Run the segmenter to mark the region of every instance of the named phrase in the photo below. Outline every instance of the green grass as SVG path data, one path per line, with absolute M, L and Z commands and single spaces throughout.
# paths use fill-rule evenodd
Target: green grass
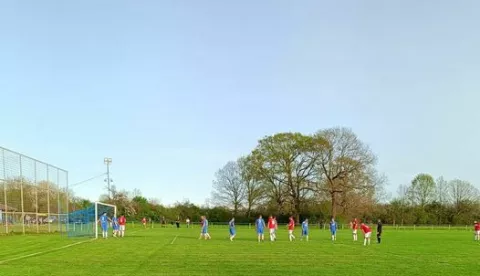
M 480 250 L 480 242 L 473 242 L 473 234 L 469 231 L 427 230 L 417 231 L 385 230 L 382 245 L 375 244 L 373 236 L 371 246 L 363 247 L 361 234 L 357 243 L 352 242 L 350 231 L 339 231 L 336 243 L 331 244 L 328 231 L 315 229 L 311 230 L 309 242 L 302 241 L 287 242 L 287 230 L 278 230 L 279 241 L 274 243 L 266 242 L 258 244 L 254 230 L 246 228 L 239 228 L 237 238 L 234 242 L 229 242 L 227 227 L 211 227 L 210 232 L 214 239 L 208 241 L 198 240 L 199 228 L 189 229 L 158 228 L 152 229 L 127 229 L 127 237 L 121 239 L 95 240 L 56 250 L 61 247 L 87 240 L 78 238 L 63 238 L 57 235 L 19 236 L 0 236 L 0 276 L 25 275 L 143 275 L 258 275 L 262 274 L 271 275 L 375 275 L 477 275 Z M 21 259 L 11 260 L 19 257 L 41 252 L 41 254 Z

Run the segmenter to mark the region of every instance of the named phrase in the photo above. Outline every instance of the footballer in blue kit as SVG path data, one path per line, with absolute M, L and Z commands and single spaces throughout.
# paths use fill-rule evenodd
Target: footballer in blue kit
M 211 237 L 208 232 L 208 221 L 205 216 L 203 216 L 201 217 L 202 221 L 201 220 L 202 225 L 200 237 L 199 239 L 202 239 L 202 236 L 205 240 L 210 239 L 211 239 Z
M 113 237 L 117 237 L 117 234 L 119 230 L 119 225 L 118 220 L 116 216 L 113 216 L 112 219 L 113 236 Z
M 330 223 L 330 227 L 332 242 L 336 240 L 337 223 L 336 222 L 332 216 L 332 219 Z
M 102 235 L 104 239 L 108 238 L 108 225 L 109 217 L 108 219 L 107 215 L 105 211 L 100 217 L 99 221 L 101 225 L 102 231 Z
M 305 236 L 307 242 L 309 239 L 309 232 L 308 223 L 308 219 L 305 219 L 302 223 L 301 228 L 302 226 L 302 235 L 301 239 L 302 241 Z
M 265 222 L 262 217 L 262 215 L 259 215 L 259 217 L 256 221 L 255 224 L 258 238 L 258 242 L 264 241 L 264 236 Z
M 229 228 L 230 240 L 233 241 L 233 238 L 234 240 L 236 234 L 235 225 L 235 218 L 232 218 L 229 222 Z

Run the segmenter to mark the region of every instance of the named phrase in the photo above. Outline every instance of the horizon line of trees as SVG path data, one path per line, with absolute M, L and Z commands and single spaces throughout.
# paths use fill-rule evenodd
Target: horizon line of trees
M 321 221 L 327 221 L 332 217 L 345 222 L 355 217 L 366 220 L 381 219 L 386 223 L 401 224 L 470 224 L 476 219 L 480 219 L 480 191 L 468 181 L 457 179 L 448 181 L 441 177 L 436 180 L 429 174 L 421 173 L 414 177 L 409 185 L 400 185 L 398 196 L 387 202 L 384 187 L 388 179 L 376 169 L 377 158 L 370 148 L 359 139 L 353 131 L 347 128 L 328 128 L 309 135 L 287 132 L 264 137 L 250 153 L 226 164 L 216 172 L 213 183 L 212 202 L 217 206 L 222 206 L 232 211 L 233 215 L 251 218 L 253 213 L 274 214 L 285 217 L 291 215 L 295 217 L 297 222 L 306 217 Z
M 211 198 L 212 207 L 208 205 L 201 206 L 185 201 L 169 206 L 162 205 L 158 200 L 144 198 L 139 190 L 127 191 L 117 191 L 114 185 L 108 193 L 112 196 L 102 195 L 98 200 L 116 205 L 119 213 L 125 214 L 129 220 L 139 220 L 146 217 L 158 222 L 163 220 L 172 221 L 179 219 L 183 221 L 188 217 L 193 221 L 199 221 L 201 215 L 207 215 L 212 222 L 227 222 L 233 215 L 238 222 L 251 222 L 260 214 L 267 216 L 271 214 L 276 215 L 280 221 L 285 221 L 290 216 L 294 216 L 297 222 L 307 217 L 313 222 L 328 222 L 332 216 L 340 222 L 346 223 L 355 217 L 368 222 L 381 218 L 384 223 L 395 224 L 471 224 L 473 220 L 480 220 L 480 191 L 469 182 L 461 179 L 446 180 L 441 176 L 436 179 L 431 175 L 424 173 L 417 174 L 408 185 L 399 185 L 398 196 L 387 201 L 384 189 L 388 179 L 376 169 L 377 158 L 370 148 L 358 138 L 354 132 L 347 128 L 328 128 L 310 135 L 288 132 L 275 134 L 261 139 L 250 153 L 226 164 L 215 173 Z M 11 201 L 7 202 L 7 206 L 21 211 L 22 195 L 25 212 L 37 211 L 44 213 L 49 205 L 52 213 L 58 210 L 66 210 L 66 200 L 68 196 L 69 212 L 89 207 L 93 202 L 73 195 L 50 182 L 42 182 L 34 184 L 23 178 L 4 180 L 5 189 L 0 189 L 0 204 L 4 196 L 4 191 Z M 62 202 L 58 206 L 58 198 Z

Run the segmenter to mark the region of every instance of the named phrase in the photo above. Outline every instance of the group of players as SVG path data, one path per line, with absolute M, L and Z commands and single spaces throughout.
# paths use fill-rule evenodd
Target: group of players
M 257 235 L 258 242 L 264 242 L 264 234 L 265 228 L 269 228 L 269 233 L 270 241 L 275 242 L 277 239 L 278 224 L 275 216 L 269 216 L 267 225 L 261 214 L 255 221 L 255 228 Z M 364 246 L 370 245 L 371 241 L 372 230 L 366 223 L 361 223 L 360 227 L 364 235 Z M 201 220 L 201 233 L 199 239 L 212 239 L 208 231 L 208 221 L 206 217 L 202 215 Z M 295 224 L 294 217 L 290 217 L 287 225 L 288 233 L 288 237 L 291 242 L 297 239 L 294 234 Z M 307 218 L 301 224 L 301 240 L 305 239 L 307 242 L 309 239 L 309 223 Z M 333 217 L 332 218 L 329 224 L 332 242 L 336 242 L 337 223 Z M 350 228 L 352 229 L 353 237 L 353 242 L 358 240 L 357 232 L 358 228 L 358 221 L 356 218 L 350 222 Z M 232 218 L 229 222 L 229 232 L 230 240 L 233 241 L 236 235 L 235 222 L 235 218 Z M 378 220 L 377 227 L 377 242 L 381 244 L 381 237 L 383 230 L 383 226 L 380 220 Z
M 102 237 L 105 239 L 109 238 L 108 237 L 108 230 L 109 224 L 111 224 L 113 231 L 113 237 L 124 237 L 125 234 L 126 220 L 125 216 L 123 215 L 118 218 L 114 215 L 111 219 L 108 217 L 106 212 L 102 213 L 102 214 L 98 220 L 98 223 L 100 223 L 102 230 Z
M 98 221 L 100 223 L 102 230 L 102 236 L 104 239 L 108 238 L 108 228 L 110 222 L 113 229 L 113 237 L 124 237 L 125 233 L 126 219 L 124 215 L 117 219 L 116 215 L 110 219 L 105 212 L 100 217 Z M 265 228 L 269 228 L 269 233 L 270 241 L 277 241 L 277 236 L 278 224 L 275 216 L 269 216 L 267 224 L 265 222 L 261 214 L 255 221 L 255 228 L 257 235 L 258 242 L 263 242 Z M 208 221 L 206 216 L 201 216 L 201 233 L 199 239 L 212 239 L 208 231 Z M 361 223 L 360 228 L 364 235 L 364 246 L 370 245 L 371 241 L 372 229 L 365 223 Z M 295 224 L 294 217 L 290 217 L 287 225 L 288 233 L 288 237 L 291 242 L 297 239 L 294 234 Z M 309 239 L 309 223 L 307 218 L 301 224 L 301 240 L 305 239 L 307 242 Z M 337 223 L 333 217 L 332 218 L 329 224 L 332 242 L 336 242 L 336 233 L 338 228 Z M 353 241 L 357 241 L 358 237 L 357 233 L 358 227 L 358 221 L 356 217 L 350 223 L 350 228 L 352 229 Z M 229 222 L 229 232 L 230 240 L 233 241 L 236 235 L 235 218 L 232 218 Z M 474 241 L 480 241 L 480 223 L 474 220 Z M 378 220 L 377 225 L 377 243 L 381 243 L 381 238 L 383 231 L 383 226 L 381 220 Z M 146 219 L 142 218 L 142 223 L 146 228 Z

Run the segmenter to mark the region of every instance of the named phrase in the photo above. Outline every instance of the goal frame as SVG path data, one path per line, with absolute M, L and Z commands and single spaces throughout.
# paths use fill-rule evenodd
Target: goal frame
M 109 204 L 102 202 L 94 202 L 95 208 L 95 239 L 98 239 L 99 231 L 99 226 L 98 222 L 99 216 L 98 209 L 98 205 L 109 206 L 109 207 L 113 207 L 114 211 L 114 215 L 116 218 L 117 214 L 117 206 L 115 205 Z

